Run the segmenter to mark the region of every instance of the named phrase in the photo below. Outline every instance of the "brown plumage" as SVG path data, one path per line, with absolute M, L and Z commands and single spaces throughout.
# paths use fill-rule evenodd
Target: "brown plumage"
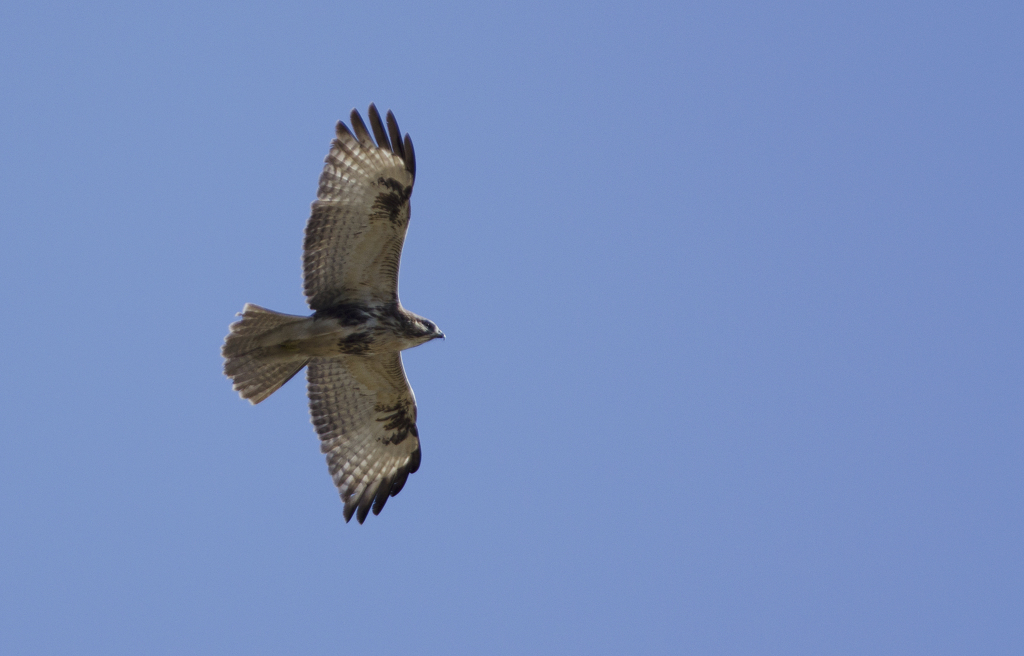
M 303 260 L 305 296 L 314 314 L 308 317 L 287 316 L 247 303 L 239 321 L 232 324 L 221 353 L 226 358 L 224 370 L 242 397 L 260 403 L 306 365 L 311 416 L 333 479 L 343 501 L 346 522 L 354 515 L 361 524 L 371 509 L 377 515 L 389 497 L 396 495 L 421 462 L 415 399 L 404 372 L 400 352 L 444 335 L 433 323 L 402 308 L 398 296 L 399 265 L 410 214 L 410 200 L 415 176 L 415 155 L 409 135 L 403 137 L 390 110 L 385 123 L 374 105 L 369 105 L 369 130 L 356 109 L 351 112 L 352 130 L 339 121 L 305 231 Z

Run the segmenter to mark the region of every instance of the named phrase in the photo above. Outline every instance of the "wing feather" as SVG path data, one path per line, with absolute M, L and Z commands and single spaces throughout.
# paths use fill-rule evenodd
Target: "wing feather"
M 410 136 L 406 133 L 404 140 L 404 161 L 406 169 L 414 179 L 415 176 L 416 166 L 415 155 L 413 145 Z
M 369 148 L 374 148 L 375 146 L 374 142 L 361 116 L 357 110 L 353 109 L 350 114 L 350 120 L 356 135 L 361 144 Z
M 368 115 L 374 136 L 379 147 L 393 152 L 388 136 L 378 111 L 374 104 L 370 103 L 368 111 Z
M 394 114 L 389 110 L 386 117 L 388 130 L 393 148 L 393 152 L 404 158 L 403 139 Z
M 321 449 L 326 456 L 330 472 L 344 504 L 344 515 L 347 522 L 354 515 L 361 524 L 370 510 L 378 515 L 389 496 L 394 496 L 402 489 L 409 474 L 418 470 L 421 454 L 417 428 L 415 399 L 398 352 L 374 356 L 343 356 L 310 359 L 307 372 L 311 419 L 322 442 Z
M 415 162 L 409 135 L 402 139 L 390 110 L 387 127 L 394 140 L 390 143 L 376 108 L 371 106 L 371 123 L 381 146 L 375 145 L 365 124 L 354 109 L 352 115 L 353 134 L 341 121 L 336 127 L 337 136 L 327 156 L 310 218 L 307 223 L 304 245 L 304 288 L 311 309 L 318 310 L 342 303 L 392 303 L 398 300 L 398 270 L 410 213 L 409 201 L 414 183 Z

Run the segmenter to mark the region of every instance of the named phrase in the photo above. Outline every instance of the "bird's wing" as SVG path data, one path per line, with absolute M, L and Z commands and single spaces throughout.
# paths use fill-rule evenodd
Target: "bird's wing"
M 398 300 L 398 274 L 400 258 L 410 214 L 409 202 L 415 177 L 415 157 L 411 140 L 407 133 L 403 139 L 393 114 L 388 111 L 386 128 L 375 106 L 370 104 L 369 117 L 376 143 L 356 109 L 350 113 L 354 134 L 340 121 L 337 126 L 337 137 L 333 142 L 320 178 L 318 192 L 306 227 L 304 246 L 304 287 L 310 308 L 318 310 L 344 303 L 392 303 Z
M 421 455 L 416 420 L 415 398 L 404 372 L 400 354 L 396 352 L 373 356 L 339 356 L 310 359 L 307 375 L 312 422 L 322 442 L 321 451 L 326 454 L 330 472 L 344 502 L 344 516 L 347 522 L 357 510 L 357 520 L 362 523 L 371 507 L 377 515 L 389 497 L 399 493 L 409 474 L 418 470 Z

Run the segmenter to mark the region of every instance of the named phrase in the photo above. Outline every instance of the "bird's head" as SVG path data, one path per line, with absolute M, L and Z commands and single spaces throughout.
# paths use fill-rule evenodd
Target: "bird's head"
M 423 329 L 430 339 L 437 339 L 435 338 L 445 339 L 444 333 L 431 321 L 424 319 L 422 321 Z
M 422 317 L 415 316 L 411 327 L 416 339 L 420 344 L 438 338 L 445 339 L 444 333 L 431 321 Z

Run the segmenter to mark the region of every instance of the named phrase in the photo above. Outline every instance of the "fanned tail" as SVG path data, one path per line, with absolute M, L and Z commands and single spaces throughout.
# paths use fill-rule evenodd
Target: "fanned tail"
M 263 338 L 270 332 L 288 324 L 308 321 L 308 317 L 304 317 L 274 312 L 253 304 L 246 304 L 241 314 L 241 320 L 232 324 L 221 353 L 225 359 L 224 373 L 233 380 L 233 388 L 243 397 L 255 405 L 265 399 L 287 382 L 307 364 L 308 358 L 304 356 L 282 357 L 282 349 L 278 346 L 266 344 Z

